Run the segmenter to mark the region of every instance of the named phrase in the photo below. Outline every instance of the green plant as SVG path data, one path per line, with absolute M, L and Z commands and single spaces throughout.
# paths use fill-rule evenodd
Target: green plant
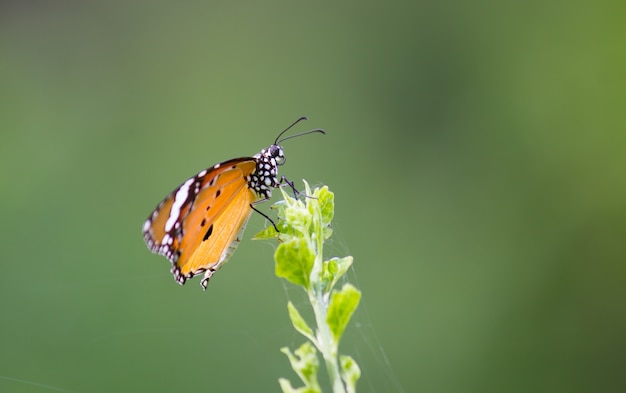
M 316 324 L 311 328 L 290 300 L 287 305 L 288 313 L 294 328 L 309 340 L 293 351 L 285 347 L 280 350 L 286 354 L 294 370 L 305 385 L 295 389 L 287 379 L 280 378 L 279 382 L 283 393 L 310 393 L 321 392 L 317 375 L 319 367 L 318 352 L 322 355 L 332 388 L 334 393 L 352 393 L 356 391 L 356 383 L 360 375 L 360 370 L 354 359 L 345 355 L 339 356 L 338 347 L 343 332 L 359 303 L 361 292 L 349 283 L 344 284 L 341 289 L 333 289 L 338 281 L 345 273 L 353 262 L 352 257 L 323 259 L 323 244 L 333 234 L 330 226 L 334 213 L 334 195 L 326 186 L 312 190 L 305 181 L 305 197 L 301 200 L 291 197 L 281 188 L 284 199 L 271 206 L 278 211 L 277 232 L 274 226 L 270 226 L 256 235 L 254 239 L 278 239 L 279 244 L 275 252 L 276 275 L 306 290 Z

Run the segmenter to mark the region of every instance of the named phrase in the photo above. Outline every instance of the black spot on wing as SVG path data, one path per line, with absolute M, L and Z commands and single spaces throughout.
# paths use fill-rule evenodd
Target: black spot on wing
M 221 190 L 219 188 L 216 192 L 215 196 L 217 199 L 220 195 L 221 194 Z
M 201 226 L 204 227 L 206 223 L 206 218 L 203 218 L 201 222 Z
M 203 238 L 203 241 L 206 241 L 211 235 L 213 231 L 213 223 L 208 229 Z

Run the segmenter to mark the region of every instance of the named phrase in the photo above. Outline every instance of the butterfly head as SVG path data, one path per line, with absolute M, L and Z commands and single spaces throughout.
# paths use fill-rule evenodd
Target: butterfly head
M 275 163 L 275 165 L 280 166 L 284 164 L 286 160 L 283 149 L 281 146 L 274 144 L 268 148 L 268 154 L 274 159 Z
M 248 184 L 250 189 L 254 191 L 259 199 L 269 199 L 272 193 L 272 189 L 280 186 L 282 179 L 278 179 L 278 166 L 283 165 L 286 161 L 283 149 L 279 144 L 288 139 L 312 133 L 319 133 L 326 134 L 322 129 L 316 129 L 281 138 L 286 131 L 299 122 L 306 119 L 306 117 L 301 117 L 280 133 L 275 140 L 274 143 L 253 157 L 256 162 L 256 168 L 254 172 L 248 176 Z
M 320 133 L 325 134 L 325 130 L 317 129 L 311 130 L 288 136 L 281 138 L 286 132 L 299 122 L 303 120 L 307 120 L 307 116 L 302 116 L 293 123 L 279 134 L 276 138 L 274 142 L 268 149 L 261 152 L 262 155 L 265 151 L 272 158 L 277 166 L 283 165 L 285 163 L 286 159 L 284 155 L 283 148 L 278 144 L 286 140 L 308 134 L 313 133 Z

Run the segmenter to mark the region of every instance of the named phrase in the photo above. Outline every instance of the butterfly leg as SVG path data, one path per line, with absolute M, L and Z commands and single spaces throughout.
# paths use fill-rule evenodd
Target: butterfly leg
M 306 198 L 318 199 L 316 197 L 309 195 L 307 195 L 299 191 L 298 191 L 293 182 L 289 180 L 284 176 L 282 176 L 280 183 L 280 185 L 285 184 L 287 184 L 292 190 L 295 199 L 298 199 L 300 195 L 302 195 Z
M 299 192 L 295 186 L 294 182 L 293 182 L 289 180 L 283 175 L 279 184 L 281 185 L 283 184 L 287 184 L 292 190 L 295 199 L 299 199 L 297 198 L 302 194 L 300 191 Z
M 277 227 L 274 221 L 267 215 L 253 206 L 256 204 L 261 203 L 269 200 L 269 198 L 265 198 L 254 202 L 249 205 L 251 209 L 252 209 L 259 214 L 269 221 L 270 221 L 274 228 L 277 232 L 280 232 Z

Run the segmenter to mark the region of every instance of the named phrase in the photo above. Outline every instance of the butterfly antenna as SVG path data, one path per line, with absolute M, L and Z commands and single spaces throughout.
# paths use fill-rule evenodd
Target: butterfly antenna
M 306 116 L 303 116 L 299 118 L 285 129 L 281 132 L 280 132 L 275 141 L 274 144 L 278 144 L 280 142 L 278 142 L 281 136 L 291 128 L 295 125 L 301 121 L 305 120 L 309 120 L 308 119 Z
M 294 122 L 279 134 L 276 139 L 274 143 L 276 145 L 283 142 L 283 141 L 296 137 L 312 133 L 320 133 L 325 134 L 325 131 L 321 129 L 316 129 L 307 131 L 280 139 L 283 134 L 290 129 L 295 125 L 301 121 L 303 120 L 307 120 L 308 118 L 306 116 L 302 116 Z

